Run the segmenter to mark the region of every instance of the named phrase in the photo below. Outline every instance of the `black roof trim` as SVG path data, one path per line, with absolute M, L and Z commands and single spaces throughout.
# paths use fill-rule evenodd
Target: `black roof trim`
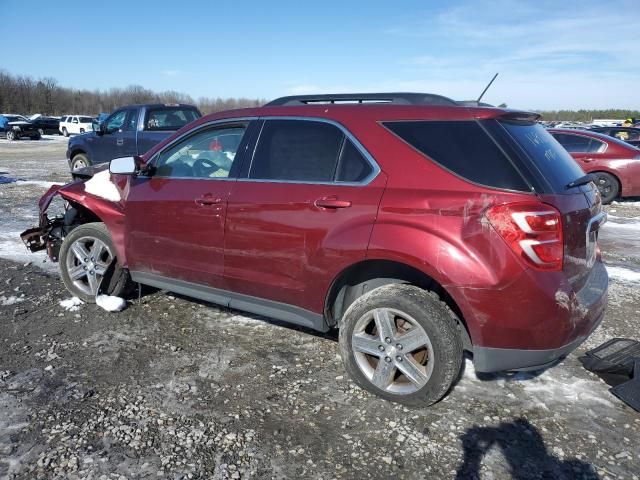
M 356 103 L 363 104 L 388 104 L 411 105 L 436 106 L 458 106 L 457 102 L 449 98 L 440 95 L 424 93 L 410 93 L 397 92 L 393 93 L 356 93 L 304 95 L 288 96 L 275 99 L 264 106 L 290 106 L 299 105 Z

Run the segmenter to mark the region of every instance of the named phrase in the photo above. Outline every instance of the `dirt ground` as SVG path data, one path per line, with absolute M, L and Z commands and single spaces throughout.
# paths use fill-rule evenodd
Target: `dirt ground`
M 122 479 L 127 478 L 476 478 L 491 479 L 568 478 L 638 479 L 640 475 L 640 415 L 613 396 L 605 383 L 582 368 L 577 356 L 614 336 L 637 338 L 640 303 L 640 202 L 619 202 L 609 208 L 610 220 L 603 229 L 601 244 L 611 277 L 609 308 L 603 324 L 589 340 L 560 365 L 543 372 L 478 376 L 468 358 L 456 386 L 445 399 L 431 408 L 409 409 L 382 400 L 359 389 L 347 377 L 340 362 L 336 335 L 323 335 L 160 291 L 146 290 L 121 313 L 108 313 L 91 304 L 69 311 L 58 304 L 69 296 L 58 277 L 56 265 L 25 251 L 16 234 L 36 222 L 36 202 L 50 181 L 66 181 L 65 140 L 47 136 L 43 141 L 0 142 L 0 178 L 24 180 L 0 185 L 0 478 Z

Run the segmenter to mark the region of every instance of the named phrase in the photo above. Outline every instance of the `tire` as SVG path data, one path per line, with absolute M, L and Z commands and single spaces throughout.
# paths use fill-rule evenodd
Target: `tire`
M 65 136 L 63 137 L 68 137 L 69 135 L 68 131 L 65 126 L 64 128 L 63 126 L 62 133 Z
M 41 138 L 41 134 L 39 133 L 34 136 L 30 138 L 33 140 L 40 140 Z
M 86 154 L 82 153 L 77 154 L 71 159 L 70 166 L 72 172 L 80 169 L 85 168 L 91 165 L 91 163 Z
M 80 130 L 80 134 L 84 134 L 85 133 L 85 129 L 81 128 Z
M 592 175 L 596 178 L 595 183 L 600 193 L 603 204 L 609 204 L 619 196 L 620 190 L 620 183 L 616 177 L 606 172 L 592 172 Z
M 46 132 L 42 129 L 38 129 L 38 132 L 40 136 L 44 135 L 45 133 Z
M 96 222 L 81 225 L 72 230 L 70 234 L 66 236 L 62 244 L 59 257 L 61 276 L 65 286 L 70 293 L 85 302 L 95 303 L 95 295 L 103 274 L 116 253 L 109 232 L 103 223 Z M 128 272 L 117 264 L 110 282 L 106 289 L 107 294 L 117 296 L 126 295 L 132 285 Z
M 12 130 L 8 130 L 6 133 L 6 138 L 8 141 L 12 141 L 20 139 L 16 132 Z
M 446 394 L 459 374 L 463 357 L 463 346 L 455 317 L 450 310 L 436 295 L 411 285 L 403 284 L 393 284 L 377 288 L 358 298 L 348 309 L 344 315 L 339 333 L 341 356 L 346 370 L 358 385 L 368 391 L 388 400 L 410 406 L 426 406 L 434 404 Z M 387 324 L 387 329 L 376 326 Z

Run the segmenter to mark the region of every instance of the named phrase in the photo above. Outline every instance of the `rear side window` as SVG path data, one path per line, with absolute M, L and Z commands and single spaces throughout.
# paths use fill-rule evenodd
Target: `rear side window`
M 178 130 L 186 124 L 199 118 L 200 116 L 197 110 L 185 108 L 157 108 L 149 110 L 145 124 L 147 130 L 158 131 L 171 131 Z
M 336 177 L 336 181 L 341 182 L 360 182 L 366 179 L 372 172 L 371 164 L 364 158 L 362 154 L 348 138 L 345 138 L 338 162 Z
M 471 182 L 491 187 L 522 191 L 530 191 L 529 187 L 510 161 L 479 124 L 475 121 L 403 121 L 383 123 L 386 127 L 410 145 L 448 170 Z
M 595 153 L 603 151 L 606 146 L 603 142 L 586 136 L 561 133 L 552 133 L 553 137 L 569 152 L 576 153 Z
M 566 185 L 585 174 L 575 161 L 559 143 L 539 124 L 518 123 L 502 121 L 500 123 L 526 155 L 529 160 L 552 187 L 554 193 L 566 193 Z
M 316 181 L 329 182 L 333 180 L 344 135 L 338 128 L 330 124 L 322 122 L 290 120 L 270 120 L 264 124 L 254 156 L 249 177 L 255 179 L 301 181 Z

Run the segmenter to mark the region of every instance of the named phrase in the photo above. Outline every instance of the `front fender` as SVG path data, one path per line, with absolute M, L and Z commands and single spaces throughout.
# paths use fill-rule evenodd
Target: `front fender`
M 127 265 L 124 246 L 124 214 L 122 201 L 112 201 L 90 193 L 85 191 L 85 182 L 81 181 L 77 181 L 63 186 L 53 187 L 40 199 L 40 214 L 42 219 L 45 212 L 55 195 L 59 195 L 64 199 L 87 210 L 100 219 L 106 226 L 111 236 L 119 263 L 123 266 Z M 120 193 L 122 198 L 122 193 L 119 185 L 114 184 Z

